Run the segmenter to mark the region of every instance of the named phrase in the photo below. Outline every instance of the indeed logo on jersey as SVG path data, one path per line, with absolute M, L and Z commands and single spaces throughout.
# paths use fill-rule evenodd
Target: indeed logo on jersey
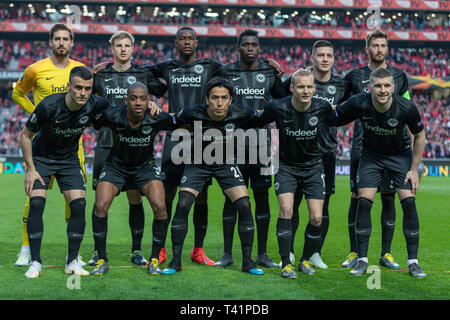
M 287 127 L 284 129 L 286 136 L 301 137 L 312 137 L 316 136 L 317 132 L 317 126 L 315 129 L 311 130 L 303 130 L 301 129 L 293 130 L 292 131 L 290 127 Z
M 52 85 L 51 88 L 52 93 L 63 93 L 67 92 L 67 86 L 65 85 L 60 86 L 56 86 Z
M 332 106 L 334 103 L 334 97 L 330 97 L 330 98 L 320 96 L 316 94 L 316 95 L 313 96 L 313 98 L 321 99 L 326 101 L 330 103 Z
M 131 136 L 132 137 L 128 137 L 122 134 L 118 134 L 119 141 L 123 143 L 127 143 L 127 144 L 131 145 L 148 146 L 151 141 L 152 137 L 150 136 L 148 136 L 144 138 L 139 138 Z
M 189 86 L 190 87 L 200 87 L 202 82 L 201 75 L 195 76 L 189 76 L 183 75 L 179 76 L 173 75 L 170 78 L 171 84 L 179 84 L 183 87 Z
M 363 122 L 365 128 L 370 131 L 376 134 L 381 135 L 397 135 L 397 130 L 396 128 L 389 130 L 391 129 L 380 128 L 382 127 L 376 126 L 372 126 L 366 122 Z
M 84 126 L 79 128 L 74 128 L 62 129 L 58 127 L 54 128 L 54 133 L 58 135 L 61 135 L 65 137 L 69 137 L 73 136 L 80 135 L 82 134 L 85 128 Z
M 109 95 L 126 95 L 128 90 L 128 88 L 118 87 L 112 88 L 108 86 L 106 86 L 105 89 L 106 94 Z
M 265 94 L 265 88 L 260 89 L 254 88 L 248 88 L 250 87 L 243 88 L 239 88 L 237 85 L 234 89 L 236 95 L 247 95 L 260 96 L 264 96 Z

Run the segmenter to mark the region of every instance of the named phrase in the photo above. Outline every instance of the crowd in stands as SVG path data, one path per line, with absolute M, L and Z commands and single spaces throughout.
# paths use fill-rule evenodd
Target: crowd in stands
M 104 3 L 107 5 L 93 4 L 79 6 L 82 15 L 81 23 L 149 24 L 204 25 L 301 28 L 367 29 L 366 21 L 369 14 L 361 9 L 350 10 L 344 9 L 324 10 L 326 9 L 316 10 L 309 8 L 251 8 L 245 9 L 237 7 L 233 8 L 179 7 L 174 10 L 174 6 L 143 6 L 139 4 L 130 4 L 126 6 Z M 380 25 L 382 29 L 389 30 L 450 31 L 450 24 L 447 13 L 426 12 L 422 11 L 416 12 L 410 11 L 402 12 L 383 10 L 380 16 Z M 39 22 L 54 22 L 63 20 L 70 12 L 67 4 L 48 4 L 44 3 L 31 4 L 23 3 L 16 4 L 4 3 L 0 5 L 0 21 Z
M 403 70 L 409 75 L 424 76 L 428 74 L 434 77 L 446 77 L 450 75 L 449 48 L 409 47 L 411 48 L 390 48 L 387 58 L 388 63 Z M 52 54 L 46 41 L 8 41 L 0 39 L 0 69 L 8 69 L 13 58 L 19 60 L 18 69 L 23 69 L 35 61 L 40 60 Z M 261 54 L 267 58 L 271 58 L 279 62 L 286 73 L 292 73 L 299 67 L 308 65 L 311 52 L 311 48 L 296 44 L 295 45 L 267 46 L 262 45 Z M 177 54 L 172 42 L 158 43 L 148 41 L 144 43 L 137 41 L 135 45 L 134 56 L 134 62 L 140 65 L 153 64 L 176 58 Z M 101 62 L 111 60 L 111 54 L 110 47 L 107 42 L 76 42 L 71 54 L 71 57 L 89 66 L 95 65 Z M 364 50 L 364 41 L 360 41 L 359 46 L 351 47 L 335 46 L 335 61 L 334 70 L 337 75 L 342 75 L 351 69 L 366 64 L 367 56 Z M 225 65 L 238 60 L 238 53 L 233 45 L 206 45 L 201 38 L 197 53 L 197 57 L 213 58 Z
M 413 92 L 413 100 L 419 108 L 425 121 L 427 143 L 423 157 L 432 158 L 446 157 L 450 159 L 450 98 L 434 99 L 429 94 Z M 419 75 L 428 73 L 435 77 L 444 77 L 449 74 L 448 57 L 448 50 L 433 48 L 399 49 L 390 49 L 387 60 L 389 64 L 401 68 L 408 74 Z M 0 154 L 14 154 L 20 152 L 18 139 L 19 133 L 28 116 L 11 99 L 12 88 L 0 88 Z M 51 54 L 46 42 L 30 42 L 8 41 L 0 39 L 0 69 L 6 68 L 12 57 L 23 59 L 18 69 L 23 69 L 30 64 Z M 296 45 L 291 47 L 286 46 L 262 48 L 265 56 L 279 61 L 288 75 L 298 68 L 308 65 L 310 49 Z M 135 62 L 139 64 L 152 64 L 176 58 L 176 52 L 171 43 L 157 43 L 153 45 L 137 43 L 135 53 Z M 88 66 L 92 66 L 104 61 L 110 61 L 110 50 L 107 43 L 76 43 L 71 55 L 72 58 L 83 62 Z M 365 65 L 368 59 L 362 48 L 351 48 L 337 47 L 334 73 L 341 76 L 353 68 Z M 225 64 L 238 60 L 238 54 L 233 46 L 212 46 L 208 47 L 201 45 L 197 53 L 198 58 L 205 57 L 215 59 Z M 349 156 L 353 131 L 351 125 L 338 129 L 339 146 L 338 155 L 345 158 Z M 87 129 L 83 137 L 84 144 L 87 156 L 92 156 L 95 152 L 95 130 Z M 158 157 L 162 152 L 162 143 L 164 135 L 160 135 L 155 144 L 155 150 Z M 167 110 L 167 102 L 160 98 L 157 102 Z

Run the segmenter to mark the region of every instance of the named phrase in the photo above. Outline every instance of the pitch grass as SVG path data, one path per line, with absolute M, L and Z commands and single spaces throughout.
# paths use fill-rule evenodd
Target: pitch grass
M 352 276 L 340 266 L 349 251 L 347 224 L 347 213 L 349 201 L 348 176 L 338 176 L 336 180 L 336 194 L 332 197 L 330 209 L 330 227 L 323 251 L 323 258 L 331 270 L 318 270 L 315 276 L 300 275 L 295 281 L 280 278 L 280 269 L 265 269 L 265 276 L 253 276 L 240 271 L 241 259 L 240 242 L 236 231 L 233 251 L 235 264 L 223 270 L 191 263 L 189 257 L 193 244 L 192 213 L 183 254 L 183 271 L 173 276 L 149 276 L 145 268 L 133 267 L 129 261 L 131 243 L 128 222 L 128 205 L 124 194 L 116 198 L 110 211 L 108 234 L 108 251 L 111 269 L 104 277 L 83 277 L 80 281 L 80 289 L 68 290 L 67 283 L 69 276 L 64 274 L 63 267 L 67 250 L 66 225 L 64 221 L 64 203 L 58 190 L 49 191 L 44 216 L 44 236 L 42 248 L 43 274 L 37 279 L 26 279 L 24 275 L 26 268 L 13 267 L 20 247 L 22 212 L 26 198 L 23 189 L 23 175 L 0 175 L 0 193 L 1 212 L 0 237 L 0 299 L 53 299 L 57 300 L 80 299 L 217 300 L 299 300 L 322 299 L 450 299 L 449 281 L 450 253 L 448 249 L 450 218 L 449 207 L 450 184 L 448 178 L 435 178 L 427 177 L 423 180 L 417 200 L 421 228 L 419 257 L 421 266 L 427 274 L 426 279 L 413 279 L 407 273 L 405 240 L 403 236 L 401 207 L 397 200 L 397 225 L 392 246 L 392 253 L 401 266 L 401 271 L 393 271 L 381 268 L 380 289 L 367 289 L 369 274 L 359 277 Z M 224 199 L 216 183 L 209 190 L 209 224 L 204 249 L 211 259 L 220 259 L 223 249 L 221 214 Z M 373 230 L 369 251 L 369 264 L 377 265 L 380 249 L 380 201 L 377 197 L 372 210 Z M 90 187 L 90 176 L 87 196 L 86 231 L 80 252 L 85 262 L 90 259 L 93 248 L 91 217 L 94 194 Z M 278 205 L 273 189 L 270 189 L 270 201 L 272 215 L 268 245 L 268 253 L 276 262 L 280 260 L 275 232 Z M 146 225 L 142 251 L 148 256 L 151 249 L 151 223 L 153 219 L 149 205 L 145 201 Z M 303 245 L 303 234 L 307 219 L 306 209 L 304 201 L 301 206 L 300 226 L 296 238 L 295 251 L 297 262 Z M 168 237 L 169 261 L 171 256 L 170 232 Z M 256 251 L 256 236 L 255 232 L 254 255 Z

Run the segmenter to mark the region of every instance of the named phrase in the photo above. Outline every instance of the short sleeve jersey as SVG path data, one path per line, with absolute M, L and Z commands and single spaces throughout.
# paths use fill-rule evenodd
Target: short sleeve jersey
M 342 104 L 337 106 L 336 111 L 338 118 L 338 125 L 349 123 L 359 118 L 363 130 L 362 149 L 368 151 L 389 155 L 390 154 L 401 153 L 411 148 L 409 136 L 404 136 L 405 125 L 409 126 L 411 133 L 416 134 L 420 132 L 424 129 L 424 125 L 417 107 L 409 100 L 401 96 L 394 94 L 392 103 L 389 109 L 383 113 L 378 112 L 373 105 L 371 94 L 364 92 L 354 96 Z
M 69 81 L 69 76 L 72 69 L 78 66 L 84 66 L 84 64 L 75 60 L 69 59 L 69 63 L 66 68 L 62 69 L 55 66 L 49 57 L 44 59 L 43 59 L 36 62 L 26 68 L 23 75 L 16 85 L 16 88 L 25 95 L 31 90 L 33 91 L 33 98 L 35 107 L 47 96 L 57 93 L 63 93 L 67 92 L 67 84 Z
M 233 98 L 235 103 L 251 107 L 255 110 L 264 108 L 273 98 L 280 98 L 284 97 L 284 88 L 282 82 L 277 76 L 277 71 L 264 60 L 260 60 L 257 69 L 247 70 L 241 69 L 238 62 L 230 64 L 224 67 L 222 71 L 222 76 L 228 79 L 233 86 L 234 94 Z
M 176 124 L 190 124 L 194 129 L 194 133 L 192 143 L 196 145 L 197 139 L 201 139 L 201 154 L 193 144 L 191 148 L 193 164 L 205 164 L 202 154 L 206 154 L 204 149 L 212 150 L 211 157 L 220 157 L 212 149 L 217 148 L 218 152 L 223 152 L 219 163 L 211 163 L 211 165 L 227 164 L 227 159 L 235 160 L 234 157 L 227 156 L 227 150 L 233 150 L 235 148 L 227 149 L 227 143 L 231 143 L 235 137 L 235 130 L 241 128 L 246 128 L 250 119 L 253 117 L 254 112 L 252 108 L 232 103 L 229 108 L 225 119 L 218 121 L 214 120 L 207 114 L 207 104 L 186 107 L 175 114 Z M 199 132 L 196 132 L 198 127 Z
M 368 92 L 368 87 L 370 80 L 370 76 L 372 72 L 367 65 L 366 66 L 354 69 L 349 72 L 344 78 L 347 83 L 349 87 L 350 92 L 350 96 L 363 92 Z M 387 69 L 392 73 L 395 86 L 395 93 L 399 95 L 406 95 L 408 91 L 408 79 L 406 74 L 401 70 L 397 68 L 388 65 Z M 354 128 L 352 144 L 352 148 L 362 148 L 362 140 L 363 130 L 361 124 L 359 120 L 356 120 L 354 126 Z M 405 131 L 405 137 L 407 134 Z
M 132 64 L 130 68 L 125 71 L 120 72 L 114 69 L 112 63 L 95 75 L 94 80 L 93 93 L 104 97 L 114 105 L 117 106 L 124 104 L 124 99 L 127 95 L 128 89 L 129 86 L 136 82 L 140 82 L 146 85 L 150 94 L 160 97 L 166 92 L 167 88 L 164 84 L 155 78 L 151 71 L 147 68 Z M 110 148 L 112 145 L 112 137 L 110 129 L 105 127 L 99 130 L 97 137 L 97 147 Z
M 108 127 L 112 130 L 113 144 L 109 157 L 112 162 L 124 167 L 134 167 L 146 164 L 154 159 L 154 140 L 157 134 L 161 130 L 169 130 L 175 127 L 173 117 L 166 113 L 151 116 L 147 110 L 140 125 L 135 128 L 131 128 L 127 116 L 127 105 L 122 105 L 115 107 L 109 108 L 104 112 L 100 118 L 94 121 L 95 128 Z
M 37 133 L 32 142 L 33 156 L 40 156 L 56 160 L 77 157 L 79 144 L 79 140 L 84 130 L 92 123 L 94 119 L 100 117 L 104 110 L 109 106 L 109 102 L 104 98 L 91 95 L 87 102 L 83 107 L 76 111 L 71 111 L 68 107 L 65 100 L 65 93 L 51 95 L 43 99 L 36 108 L 26 123 L 26 127 L 32 132 Z
M 305 112 L 300 112 L 295 109 L 292 104 L 292 96 L 288 96 L 284 98 L 272 100 L 267 107 L 255 115 L 251 125 L 261 126 L 274 120 L 279 131 L 279 144 L 280 160 L 290 165 L 305 168 L 313 166 L 321 161 L 322 155 L 319 149 L 318 144 L 319 127 L 320 123 L 324 122 L 328 123 L 333 118 L 334 114 L 332 107 L 328 102 L 322 99 L 313 98 L 310 106 Z
M 151 66 L 147 66 L 152 73 L 158 78 L 162 78 L 166 81 L 168 88 L 169 112 L 172 113 L 177 112 L 186 106 L 191 106 L 205 103 L 206 87 L 207 82 L 213 77 L 221 74 L 222 65 L 219 63 L 210 59 L 197 60 L 192 64 L 187 65 L 182 63 L 178 60 L 172 60 L 164 62 Z
M 332 75 L 329 81 L 323 82 L 315 79 L 315 84 L 316 88 L 314 98 L 322 99 L 328 102 L 332 105 L 336 105 L 339 103 L 343 102 L 348 95 L 348 88 L 343 78 Z M 337 136 L 337 127 L 329 126 L 325 123 L 321 123 L 319 127 L 319 148 L 321 152 L 326 153 L 336 152 L 335 151 L 338 145 Z

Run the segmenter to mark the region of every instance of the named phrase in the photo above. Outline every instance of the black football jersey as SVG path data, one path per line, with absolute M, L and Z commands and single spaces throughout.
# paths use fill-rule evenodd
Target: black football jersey
M 350 96 L 363 92 L 368 92 L 368 87 L 370 80 L 370 76 L 372 72 L 368 66 L 358 68 L 354 69 L 347 73 L 344 79 L 349 87 Z M 387 68 L 393 75 L 394 85 L 395 83 L 395 89 L 394 93 L 401 95 L 405 94 L 408 90 L 408 79 L 406 74 L 401 70 L 397 68 L 388 65 Z M 352 144 L 352 148 L 362 148 L 362 141 L 363 129 L 359 120 L 354 122 L 354 128 Z M 407 136 L 408 135 L 405 130 L 404 134 Z
M 232 163 L 235 163 L 234 146 L 236 145 L 234 141 L 235 137 L 235 129 L 247 128 L 249 120 L 253 117 L 254 110 L 249 107 L 232 103 L 229 107 L 226 118 L 220 121 L 216 121 L 210 118 L 207 112 L 207 104 L 199 105 L 189 106 L 176 113 L 175 117 L 177 124 L 189 124 L 193 129 L 193 134 L 191 150 L 192 156 L 192 160 L 194 164 L 221 165 L 233 160 Z M 220 162 L 206 163 L 203 155 L 212 154 L 210 156 L 219 158 Z M 222 153 L 217 155 L 215 150 Z M 201 143 L 201 150 L 198 148 Z
M 85 129 L 92 123 L 94 119 L 100 117 L 103 112 L 110 104 L 105 98 L 97 96 L 91 95 L 85 105 L 77 111 L 70 111 L 65 100 L 66 93 L 59 93 L 48 96 L 41 101 L 26 123 L 26 127 L 31 131 L 37 133 L 32 142 L 32 147 L 33 155 L 40 156 L 56 160 L 77 157 L 79 145 L 79 140 Z
M 127 95 L 128 87 L 135 82 L 140 82 L 146 85 L 150 94 L 159 97 L 163 96 L 167 90 L 167 86 L 161 82 L 145 67 L 140 67 L 133 63 L 130 68 L 125 71 L 120 72 L 114 69 L 111 62 L 106 68 L 102 70 L 94 76 L 94 80 L 93 93 L 104 97 L 114 105 L 119 106 L 124 104 L 124 99 Z M 111 148 L 112 144 L 112 136 L 109 128 L 103 127 L 105 128 L 100 129 L 97 136 L 97 147 Z
M 420 114 L 415 105 L 409 100 L 394 93 L 392 104 L 388 111 L 381 113 L 376 110 L 373 104 L 371 94 L 363 92 L 354 96 L 342 104 L 338 105 L 336 109 L 336 113 L 338 118 L 337 125 L 342 125 L 353 121 L 359 118 L 363 131 L 362 146 L 363 150 L 386 154 L 400 153 L 411 148 L 409 136 L 404 136 L 405 125 L 408 126 L 412 134 L 416 134 L 422 131 L 424 127 Z
M 187 106 L 191 106 L 205 103 L 206 87 L 207 82 L 213 77 L 221 74 L 222 65 L 215 61 L 208 59 L 197 60 L 192 64 L 184 64 L 177 60 L 172 60 L 164 62 L 151 66 L 147 66 L 157 78 L 162 78 L 166 81 L 168 88 L 169 110 L 170 114 L 176 112 Z
M 169 130 L 175 128 L 174 118 L 167 113 L 163 113 L 151 116 L 147 110 L 140 125 L 135 128 L 131 128 L 127 116 L 127 105 L 122 105 L 116 107 L 108 108 L 94 123 L 96 129 L 103 127 L 108 127 L 112 130 L 113 143 L 111 151 L 108 159 L 122 166 L 129 167 L 134 167 L 143 165 L 154 159 L 154 140 L 157 134 L 161 130 Z
M 283 84 L 279 78 L 277 78 L 277 71 L 264 60 L 260 60 L 257 68 L 252 70 L 247 70 L 241 69 L 238 62 L 232 63 L 222 68 L 222 76 L 229 80 L 233 87 L 233 102 L 242 105 L 248 106 L 256 110 L 264 108 L 273 98 L 281 98 L 285 96 Z
M 336 105 L 344 101 L 348 95 L 348 88 L 343 78 L 332 75 L 329 81 L 323 82 L 315 79 L 315 85 L 316 89 L 313 97 L 315 98 L 324 100 L 328 102 L 332 105 Z M 328 126 L 327 124 L 322 122 L 319 127 L 319 132 L 320 132 L 318 141 L 320 151 L 324 153 L 329 153 L 334 152 L 337 148 L 338 144 L 337 137 L 337 128 L 332 126 Z
M 304 168 L 313 166 L 321 161 L 322 154 L 318 146 L 319 127 L 322 122 L 328 123 L 333 118 L 334 114 L 332 107 L 326 100 L 313 98 L 309 109 L 304 112 L 300 112 L 295 109 L 292 104 L 292 96 L 288 96 L 284 98 L 272 100 L 268 106 L 254 116 L 251 122 L 251 126 L 261 126 L 274 120 L 279 131 L 279 152 L 280 160 L 290 165 Z

